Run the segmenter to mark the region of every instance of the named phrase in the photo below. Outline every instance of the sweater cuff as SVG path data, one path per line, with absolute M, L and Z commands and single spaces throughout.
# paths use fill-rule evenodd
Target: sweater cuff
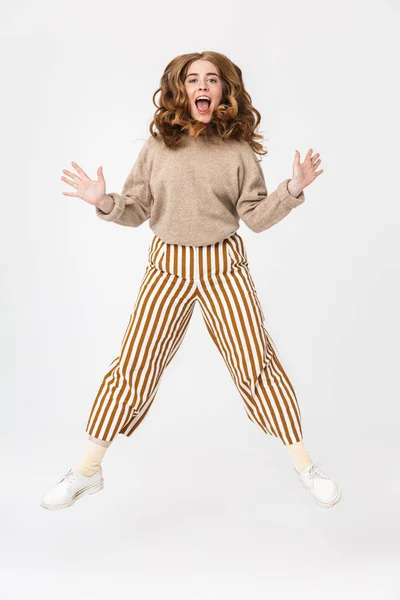
M 97 206 L 95 206 L 95 210 L 98 217 L 106 221 L 114 221 L 120 217 L 123 213 L 125 208 L 123 199 L 117 195 L 113 196 L 108 195 L 113 198 L 114 205 L 110 213 L 105 213 Z
M 302 204 L 305 200 L 304 191 L 301 192 L 298 197 L 293 196 L 288 189 L 288 185 L 290 177 L 279 184 L 277 191 L 279 200 L 288 208 L 292 209 Z

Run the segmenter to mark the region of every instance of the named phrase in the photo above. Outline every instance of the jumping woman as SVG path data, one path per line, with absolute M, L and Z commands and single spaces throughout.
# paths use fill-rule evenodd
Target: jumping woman
M 62 194 L 80 198 L 94 207 L 98 218 L 124 226 L 137 227 L 147 220 L 154 235 L 149 246 L 148 261 L 131 316 L 121 343 L 119 355 L 110 363 L 89 411 L 86 427 L 86 446 L 80 459 L 42 499 L 41 506 L 47 509 L 67 508 L 84 495 L 103 490 L 102 458 L 117 435 L 131 436 L 146 416 L 155 398 L 164 372 L 178 350 L 187 331 L 194 308 L 198 302 L 205 325 L 231 375 L 249 419 L 283 444 L 290 454 L 297 478 L 321 507 L 332 507 L 342 498 L 340 488 L 310 457 L 304 445 L 300 407 L 293 386 L 283 366 L 274 343 L 265 326 L 265 318 L 250 271 L 244 242 L 238 231 L 240 218 L 253 232 L 263 232 L 280 221 L 305 200 L 304 191 L 324 170 L 316 170 L 322 160 L 309 149 L 302 163 L 296 149 L 292 177 L 281 182 L 275 191 L 268 193 L 263 172 L 256 155 L 267 154 L 258 140 L 263 137 L 256 132 L 261 118 L 244 86 L 241 69 L 223 54 L 208 51 L 177 56 L 166 67 L 152 100 L 157 108 L 149 128 L 150 133 L 128 175 L 121 193 L 107 193 L 102 167 L 98 167 L 97 180 L 91 180 L 79 165 L 72 163 L 76 173 L 64 169 L 61 179 L 76 190 Z M 160 92 L 159 105 L 153 99 Z

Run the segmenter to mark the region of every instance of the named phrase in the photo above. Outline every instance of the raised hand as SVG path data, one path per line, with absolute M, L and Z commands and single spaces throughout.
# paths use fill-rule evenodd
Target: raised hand
M 321 155 L 319 153 L 312 155 L 312 149 L 309 150 L 305 157 L 304 162 L 300 163 L 300 155 L 298 150 L 295 151 L 295 156 L 293 166 L 293 176 L 288 187 L 291 193 L 296 196 L 307 186 L 311 184 L 317 177 L 323 173 L 323 169 L 316 171 L 317 168 L 321 161 L 318 157 Z
M 71 163 L 80 176 L 65 169 L 61 170 L 73 180 L 72 181 L 62 176 L 61 179 L 77 190 L 76 193 L 68 192 L 62 192 L 63 195 L 78 197 L 89 203 L 89 204 L 97 206 L 99 200 L 103 197 L 106 192 L 106 184 L 101 165 L 97 170 L 98 180 L 91 180 L 83 170 L 73 160 Z

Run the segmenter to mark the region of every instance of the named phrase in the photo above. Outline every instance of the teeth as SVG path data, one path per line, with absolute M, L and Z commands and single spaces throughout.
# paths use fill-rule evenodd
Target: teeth
M 197 101 L 201 99 L 207 100 L 209 101 L 211 100 L 207 97 L 203 96 L 201 97 L 199 97 L 195 100 Z

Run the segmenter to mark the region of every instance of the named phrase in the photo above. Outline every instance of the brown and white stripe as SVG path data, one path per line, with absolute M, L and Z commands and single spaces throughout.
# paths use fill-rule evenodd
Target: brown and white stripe
M 129 437 L 146 415 L 156 395 L 164 371 L 177 351 L 185 335 L 197 301 L 207 329 L 225 362 L 242 399 L 247 416 L 266 433 L 280 439 L 286 445 L 302 440 L 301 415 L 294 389 L 280 361 L 274 344 L 265 327 L 265 318 L 248 265 L 247 254 L 242 237 L 236 232 L 219 242 L 205 246 L 186 246 L 166 243 L 155 234 L 149 248 L 149 260 L 128 325 L 123 338 L 119 356 L 114 359 L 104 377 L 91 409 L 86 428 L 88 434 L 101 440 L 110 441 L 119 433 Z

